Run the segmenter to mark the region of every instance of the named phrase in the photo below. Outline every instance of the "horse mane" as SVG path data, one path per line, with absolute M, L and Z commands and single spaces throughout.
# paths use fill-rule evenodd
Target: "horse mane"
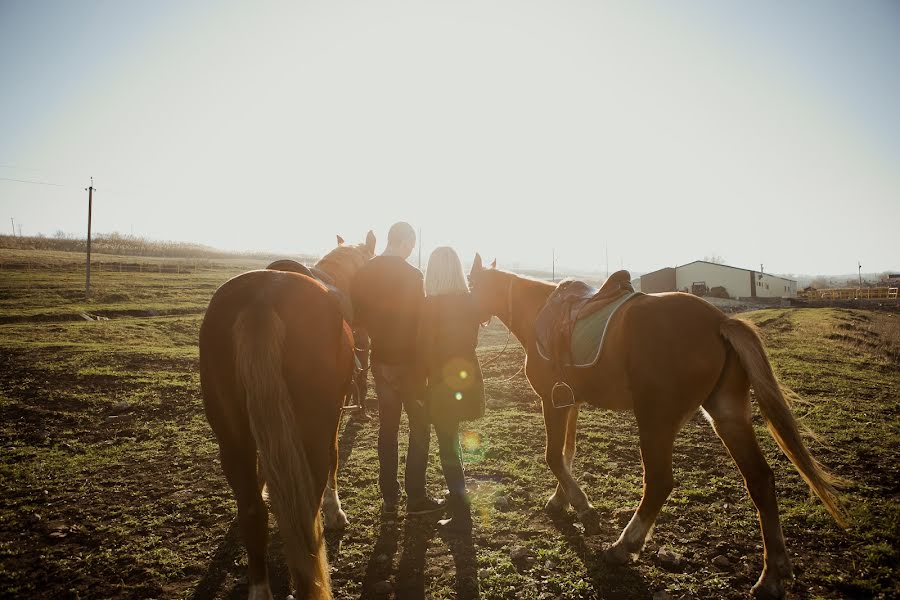
M 501 274 L 514 279 L 519 282 L 517 285 L 523 284 L 529 291 L 540 289 L 545 292 L 551 288 L 555 288 L 556 284 L 527 275 L 523 275 L 509 271 L 495 268 L 496 269 L 486 269 L 487 272 L 492 272 Z
M 365 244 L 341 245 L 324 256 L 313 266 L 328 274 L 334 280 L 336 287 L 345 291 L 349 291 L 349 285 L 353 275 L 372 257 Z

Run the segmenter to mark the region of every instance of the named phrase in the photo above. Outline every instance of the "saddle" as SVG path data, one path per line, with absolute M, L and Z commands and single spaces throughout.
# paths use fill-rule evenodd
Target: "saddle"
M 572 388 L 566 381 L 566 374 L 574 369 L 593 366 L 599 356 L 606 325 L 610 317 L 625 302 L 636 294 L 631 283 L 630 273 L 626 270 L 620 270 L 610 276 L 598 290 L 581 281 L 572 279 L 563 280 L 552 293 L 539 313 L 535 322 L 535 330 L 538 354 L 545 360 L 549 361 L 557 379 L 550 396 L 554 406 L 560 408 L 573 405 L 575 401 L 575 394 Z M 597 348 L 593 359 L 579 365 L 573 357 L 573 335 L 579 322 L 597 321 L 599 337 L 595 334 L 591 337 L 600 341 L 592 345 Z

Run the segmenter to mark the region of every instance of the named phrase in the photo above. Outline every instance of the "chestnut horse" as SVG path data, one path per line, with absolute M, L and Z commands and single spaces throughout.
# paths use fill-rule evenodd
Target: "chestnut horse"
M 663 293 L 637 296 L 622 306 L 609 322 L 599 362 L 572 377 L 569 383 L 590 404 L 604 408 L 635 412 L 644 473 L 642 501 L 617 541 L 604 552 L 604 559 L 618 564 L 634 559 L 643 547 L 659 512 L 673 488 L 672 461 L 674 438 L 686 421 L 701 407 L 741 472 L 758 512 L 764 546 L 764 568 L 753 590 L 757 596 L 782 597 L 785 579 L 793 576 L 779 518 L 773 472 L 760 449 L 751 421 L 750 386 L 754 389 L 759 408 L 775 440 L 839 524 L 845 523 L 835 487 L 838 480 L 823 469 L 806 448 L 787 400 L 794 394 L 777 381 L 755 327 L 747 321 L 729 317 L 711 304 L 688 293 Z M 550 394 L 555 381 L 553 368 L 536 351 L 535 319 L 555 286 L 547 282 L 523 278 L 491 267 L 485 268 L 477 254 L 470 275 L 472 292 L 485 318 L 495 314 L 512 331 L 526 351 L 525 374 L 535 392 L 541 397 L 546 431 L 546 461 L 559 483 L 547 504 L 548 510 L 561 510 L 571 503 L 590 534 L 596 532 L 599 521 L 592 506 L 572 475 L 578 407 L 554 408 Z
M 265 481 L 284 543 L 286 561 L 295 591 L 303 598 L 332 598 L 319 509 L 328 478 L 336 473 L 338 426 L 344 397 L 353 373 L 353 337 L 338 302 L 323 284 L 303 274 L 274 270 L 261 270 L 238 275 L 221 286 L 212 297 L 200 330 L 200 376 L 206 415 L 218 441 L 223 471 L 237 501 L 239 526 L 248 554 L 248 583 L 250 600 L 271 599 L 266 562 L 268 514 L 261 490 Z M 354 273 L 374 255 L 375 237 L 370 231 L 365 244 L 339 247 L 321 259 L 315 267 L 328 274 L 337 287 L 347 293 Z M 325 512 L 341 511 L 339 504 L 326 502 Z M 336 486 L 332 486 L 333 500 L 337 500 Z

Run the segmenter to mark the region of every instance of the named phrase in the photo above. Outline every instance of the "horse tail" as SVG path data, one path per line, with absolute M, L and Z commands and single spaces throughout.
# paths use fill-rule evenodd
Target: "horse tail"
M 751 322 L 735 318 L 727 318 L 722 323 L 720 332 L 736 352 L 753 388 L 757 401 L 770 433 L 797 470 L 839 525 L 847 527 L 847 519 L 841 505 L 837 487 L 844 481 L 826 470 L 810 453 L 803 441 L 800 428 L 790 408 L 790 401 L 798 397 L 794 392 L 779 382 L 773 371 L 757 329 Z
M 264 303 L 258 303 L 242 311 L 234 323 L 235 357 L 238 378 L 245 391 L 248 417 L 275 514 L 285 546 L 285 556 L 290 571 L 297 579 L 300 596 L 315 600 L 332 598 L 331 587 L 320 513 L 321 493 L 315 494 L 312 474 L 302 440 L 299 436 L 292 398 L 282 373 L 285 325 L 272 307 Z

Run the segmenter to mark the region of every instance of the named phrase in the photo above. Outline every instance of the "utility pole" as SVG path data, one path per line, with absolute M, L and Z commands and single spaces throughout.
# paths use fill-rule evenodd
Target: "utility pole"
M 17 225 L 18 233 L 18 237 L 22 238 L 22 225 L 21 223 Z
M 861 272 L 861 264 L 859 260 L 858 261 L 859 279 L 859 285 L 860 289 L 862 287 Z
M 91 183 L 87 190 L 89 194 L 88 221 L 87 238 L 87 243 L 86 278 L 86 282 L 85 295 L 86 299 L 90 299 L 90 283 L 91 261 L 91 231 L 92 205 L 93 179 L 91 176 Z
M 12 234 L 14 238 L 16 235 L 16 230 L 15 226 L 14 219 L 15 218 L 11 217 L 11 220 Z

